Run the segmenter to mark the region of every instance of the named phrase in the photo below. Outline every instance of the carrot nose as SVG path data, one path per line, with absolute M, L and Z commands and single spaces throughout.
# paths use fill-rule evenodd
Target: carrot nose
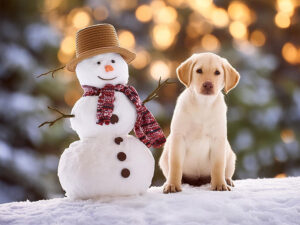
M 105 67 L 105 71 L 108 72 L 113 71 L 115 69 L 110 65 L 106 65 Z

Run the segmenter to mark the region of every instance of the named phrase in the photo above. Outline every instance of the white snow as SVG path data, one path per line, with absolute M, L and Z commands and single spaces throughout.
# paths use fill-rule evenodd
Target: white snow
M 216 225 L 221 224 L 258 225 L 271 224 L 273 225 L 300 224 L 300 176 L 295 178 L 269 179 L 252 179 L 235 181 L 236 187 L 230 192 L 218 192 L 210 191 L 208 185 L 200 187 L 183 186 L 183 192 L 174 194 L 162 194 L 162 187 L 152 187 L 145 195 L 117 198 L 108 198 L 97 200 L 74 201 L 67 198 L 61 198 L 31 202 L 15 202 L 0 205 L 0 225 L 23 224 L 62 224 L 66 225 L 87 224 L 123 225 L 136 224 L 140 225 L 149 224 L 155 224 L 190 225 L 195 224 Z

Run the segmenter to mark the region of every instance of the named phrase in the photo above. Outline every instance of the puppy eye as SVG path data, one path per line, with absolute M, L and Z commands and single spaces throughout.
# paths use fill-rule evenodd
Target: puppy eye
M 215 75 L 220 75 L 220 71 L 218 70 L 216 70 L 215 73 Z
M 102 63 L 99 61 L 96 63 L 99 65 Z
M 115 63 L 115 60 L 111 60 L 112 63 Z
M 203 73 L 202 69 L 200 68 L 196 70 L 196 72 L 201 74 L 202 73 Z

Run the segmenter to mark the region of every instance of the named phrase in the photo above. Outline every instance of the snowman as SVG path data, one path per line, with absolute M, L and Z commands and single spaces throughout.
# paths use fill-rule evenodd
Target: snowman
M 154 172 L 154 159 L 148 147 L 159 147 L 164 144 L 165 138 L 161 129 L 153 116 L 141 102 L 135 89 L 127 84 L 129 75 L 128 64 L 135 58 L 135 54 L 119 46 L 116 32 L 113 26 L 109 24 L 99 24 L 82 29 L 76 33 L 76 58 L 67 65 L 67 69 L 76 72 L 79 82 L 84 90 L 83 96 L 77 101 L 72 110 L 74 117 L 70 119 L 72 129 L 78 134 L 80 140 L 74 142 L 62 153 L 58 167 L 58 176 L 62 187 L 68 197 L 76 199 L 87 199 L 105 196 L 121 196 L 143 194 L 150 186 Z M 137 137 L 128 134 L 133 128 Z

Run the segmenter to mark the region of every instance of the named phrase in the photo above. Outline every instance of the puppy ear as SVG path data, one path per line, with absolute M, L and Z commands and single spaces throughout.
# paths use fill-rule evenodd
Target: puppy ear
M 225 93 L 227 94 L 231 89 L 235 88 L 239 81 L 240 77 L 239 73 L 235 70 L 227 60 L 228 59 L 223 58 L 223 67 L 224 71 L 225 89 Z
M 186 87 L 190 87 L 189 86 L 191 82 L 191 76 L 194 64 L 193 56 L 191 56 L 177 67 L 176 72 L 177 76 L 181 83 L 183 83 Z

